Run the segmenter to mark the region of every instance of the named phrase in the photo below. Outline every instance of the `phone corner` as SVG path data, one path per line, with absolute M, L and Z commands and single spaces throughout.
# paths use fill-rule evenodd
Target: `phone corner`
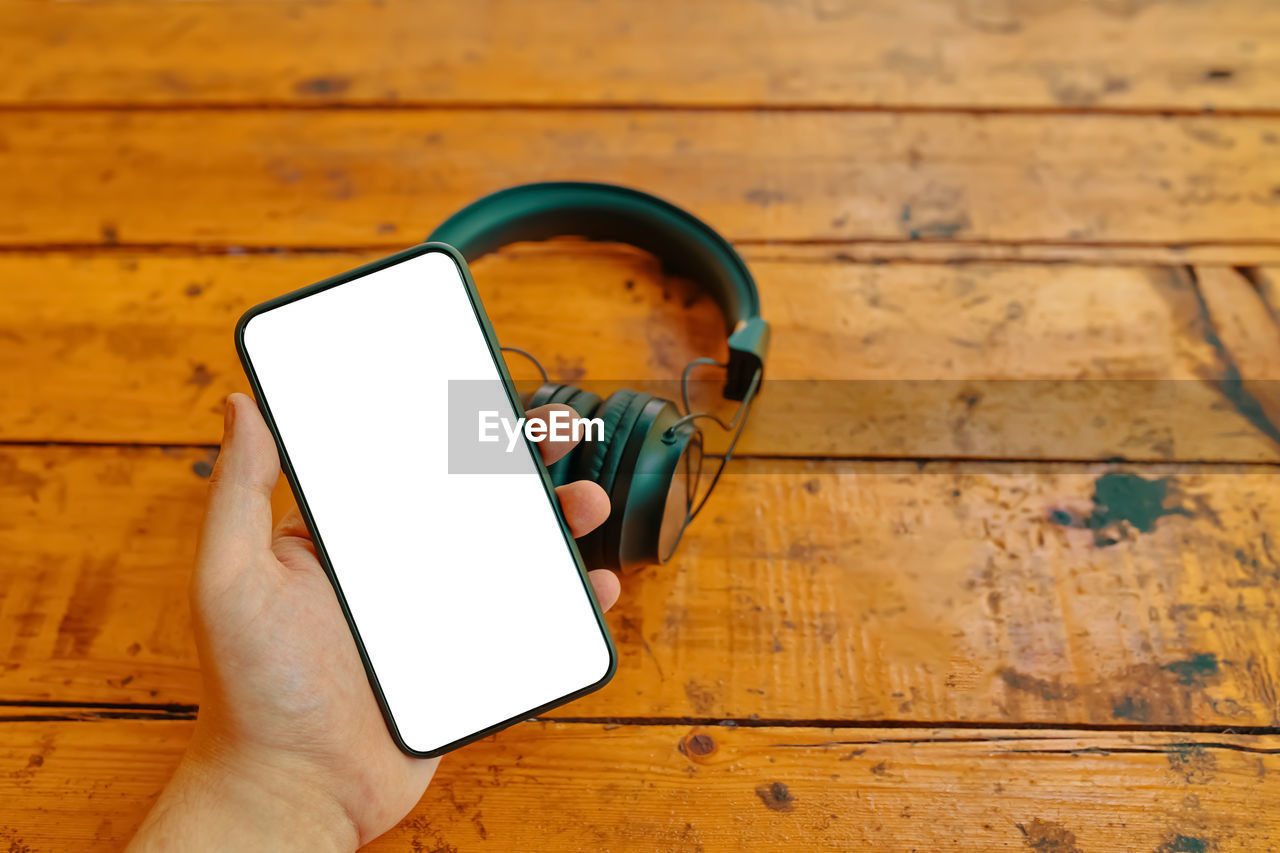
M 243 361 L 247 358 L 246 337 L 249 326 L 252 321 L 269 309 L 271 303 L 261 303 L 253 306 L 243 312 L 237 320 L 233 332 L 234 345 L 238 354 Z
M 393 731 L 393 739 L 401 752 L 411 758 L 423 760 L 438 759 L 462 745 L 463 744 L 449 745 L 427 750 L 417 750 L 409 746 L 398 734 Z
M 603 688 L 609 684 L 617 672 L 619 662 L 616 647 L 609 632 L 601 621 L 601 626 L 607 660 L 607 664 L 601 677 L 587 688 L 584 693 L 594 692 Z
M 460 250 L 448 243 L 428 240 L 413 248 L 420 251 L 438 251 L 449 255 L 465 269 L 466 267 L 466 260 Z

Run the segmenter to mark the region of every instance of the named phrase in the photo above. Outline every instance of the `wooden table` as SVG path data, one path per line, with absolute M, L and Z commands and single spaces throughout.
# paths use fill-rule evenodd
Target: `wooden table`
M 1280 848 L 1280 593 L 1280 393 L 1280 131 L 1280 7 L 1272 1 L 1051 3 L 929 0 L 690 2 L 258 2 L 0 4 L 0 834 L 12 851 L 113 849 L 139 821 L 181 753 L 201 696 L 184 591 L 225 394 L 244 387 L 229 332 L 247 305 L 412 243 L 466 200 L 515 182 L 558 177 L 634 184 L 687 206 L 732 237 L 754 268 L 776 337 L 767 385 L 738 462 L 672 564 L 626 575 L 624 599 L 607 619 L 620 649 L 619 674 L 606 690 L 449 756 L 416 811 L 372 848 L 410 850 L 828 850 L 1259 851 Z M 711 302 L 634 251 L 566 242 L 512 249 L 477 265 L 476 276 L 503 342 L 535 350 L 560 377 L 627 383 L 673 378 L 688 358 L 723 348 Z

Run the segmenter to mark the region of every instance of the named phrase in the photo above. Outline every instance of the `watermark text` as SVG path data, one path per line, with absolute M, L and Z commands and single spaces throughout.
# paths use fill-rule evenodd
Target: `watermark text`
M 482 410 L 478 412 L 478 427 L 477 440 L 482 443 L 498 443 L 505 436 L 507 441 L 506 450 L 512 453 L 522 434 L 531 442 L 552 441 L 603 441 L 604 425 L 602 418 L 579 418 L 561 409 L 553 409 L 545 420 L 531 420 L 521 416 L 516 421 L 502 417 L 498 410 Z

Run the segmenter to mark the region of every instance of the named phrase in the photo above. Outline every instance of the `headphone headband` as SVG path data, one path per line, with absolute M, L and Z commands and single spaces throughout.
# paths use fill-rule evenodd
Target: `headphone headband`
M 592 240 L 626 243 L 649 252 L 661 259 L 664 270 L 694 280 L 712 295 L 725 317 L 730 359 L 723 395 L 730 400 L 743 400 L 758 372 L 762 371 L 769 341 L 769 325 L 761 318 L 759 294 L 746 264 L 727 240 L 698 218 L 669 202 L 633 189 L 611 184 L 567 181 L 524 184 L 490 194 L 457 211 L 431 233 L 427 240 L 451 244 L 470 262 L 509 243 L 543 240 L 562 235 L 576 235 Z

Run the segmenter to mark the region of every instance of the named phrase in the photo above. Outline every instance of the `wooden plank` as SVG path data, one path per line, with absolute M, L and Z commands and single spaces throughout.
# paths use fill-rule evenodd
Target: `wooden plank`
M 801 840 L 807 850 L 1078 850 L 1203 851 L 1275 851 L 1280 822 L 1272 805 L 1280 790 L 1280 739 L 1264 736 L 1006 730 L 753 728 L 526 723 L 446 757 L 421 802 L 401 824 L 367 847 L 371 850 L 699 850 L 786 849 Z M 140 820 L 176 762 L 193 724 L 106 720 L 98 723 L 32 722 L 0 725 L 0 825 L 15 849 L 62 850 L 117 849 Z
M 576 717 L 1093 723 L 1276 725 L 1280 658 L 1269 639 L 1279 630 L 1274 532 L 1280 525 L 1280 488 L 1272 466 L 1151 466 L 1126 476 L 1099 465 L 815 463 L 756 460 L 736 464 L 671 563 L 625 575 L 623 600 L 607 617 L 620 651 L 619 673 L 609 687 L 556 713 Z M 184 592 L 211 457 L 201 450 L 10 447 L 0 450 L 0 645 L 0 696 L 19 701 L 195 703 L 200 695 Z
M 781 256 L 792 258 L 807 256 L 814 259 L 835 259 L 867 263 L 910 262 L 951 264 L 989 262 L 1053 263 L 1087 266 L 1170 266 L 1196 264 L 1243 266 L 1265 266 L 1280 263 L 1280 244 L 1195 244 L 1191 245 L 1115 244 L 990 243 L 952 239 L 945 241 L 926 241 L 862 240 L 855 242 L 823 242 L 811 244 L 787 244 L 772 252 L 767 244 L 739 243 L 740 250 L 758 257 Z
M 531 4 L 510 0 L 480 4 L 424 4 L 406 0 L 325 3 L 289 2 L 161 5 L 137 0 L 92 6 L 10 4 L 0 62 L 0 104 L 152 103 L 157 104 L 367 104 L 550 103 L 1080 109 L 1276 109 L 1280 68 L 1280 12 L 1267 0 L 1234 0 L 1225 4 L 979 4 L 942 0 L 811 3 L 742 2 L 693 4 L 655 0 L 640 14 L 628 3 L 576 0 Z
M 784 258 L 751 257 L 775 332 L 768 383 L 741 447 L 747 453 L 856 456 L 1276 461 L 1280 445 L 1212 381 L 1228 368 L 1211 340 L 1192 278 L 1178 271 L 1129 267 L 1086 268 L 1056 265 L 860 265 L 832 259 Z M 230 341 L 238 314 L 257 302 L 377 257 L 369 252 L 330 255 L 156 256 L 141 254 L 0 254 L 0 279 L 13 284 L 0 307 L 0 372 L 16 378 L 0 397 L 0 439 L 214 444 L 220 437 L 222 399 L 233 390 L 248 390 Z M 526 247 L 481 260 L 474 271 L 501 339 L 539 354 L 555 377 L 602 391 L 639 386 L 678 400 L 677 378 L 686 361 L 703 354 L 723 358 L 723 330 L 716 307 L 687 282 L 665 278 L 652 258 L 620 247 L 588 247 L 576 242 Z M 695 401 L 715 406 L 718 387 L 708 379 L 695 387 Z M 710 447 L 724 447 L 724 435 L 707 433 Z M 521 359 L 512 360 L 520 375 L 534 375 Z M 1245 364 L 1246 377 L 1265 379 Z
M 416 241 L 449 213 L 480 195 L 514 183 L 552 178 L 606 180 L 639 186 L 687 206 L 736 240 L 930 241 L 952 239 L 1001 243 L 1274 245 L 1279 228 L 1280 118 L 1223 118 L 928 114 L 521 110 L 386 111 L 382 110 L 197 111 L 15 111 L 5 117 L 6 179 L 0 186 L 0 207 L 11 213 L 0 225 L 0 245 L 105 244 L 344 247 L 399 246 Z
M 146 449 L 5 449 L 0 452 L 0 554 L 0 635 L 5 685 L 0 692 L 6 699 L 84 694 L 102 697 L 125 690 L 134 702 L 171 701 L 175 693 L 163 685 L 183 685 L 178 692 L 191 702 L 198 687 L 186 586 L 202 515 L 203 485 L 215 456 L 202 451 Z

